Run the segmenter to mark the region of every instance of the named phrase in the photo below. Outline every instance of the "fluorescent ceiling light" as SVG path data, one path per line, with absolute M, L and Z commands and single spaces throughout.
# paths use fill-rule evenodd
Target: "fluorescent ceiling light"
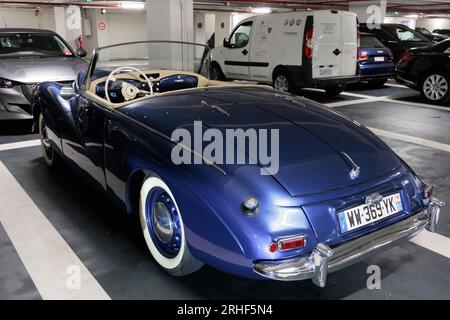
M 409 14 L 411 15 L 406 15 L 403 17 L 408 18 L 416 18 L 420 17 L 416 14 Z
M 271 11 L 272 11 L 270 7 L 258 7 L 254 8 L 251 8 L 251 12 L 254 13 L 263 14 L 267 13 L 271 13 Z
M 145 6 L 144 2 L 135 2 L 125 1 L 120 3 L 120 7 L 124 9 L 144 9 L 145 7 Z

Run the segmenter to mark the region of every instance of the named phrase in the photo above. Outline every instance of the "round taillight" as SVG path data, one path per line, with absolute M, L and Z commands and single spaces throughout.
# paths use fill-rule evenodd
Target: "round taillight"
M 273 242 L 275 243 L 271 243 L 269 246 L 269 250 L 271 253 L 275 253 L 277 251 L 278 247 L 277 243 Z

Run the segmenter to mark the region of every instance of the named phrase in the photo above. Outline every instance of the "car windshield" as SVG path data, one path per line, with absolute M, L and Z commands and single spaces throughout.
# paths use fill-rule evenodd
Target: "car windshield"
M 363 48 L 384 48 L 384 46 L 376 37 L 372 36 L 365 35 L 361 35 L 360 40 L 360 47 Z
M 0 35 L 0 58 L 30 58 L 55 57 L 73 56 L 74 54 L 69 48 L 57 35 L 51 34 L 27 33 L 4 33 Z
M 137 42 L 127 43 L 103 47 L 96 50 L 96 54 L 91 64 L 90 75 L 93 79 L 107 75 L 113 70 L 119 67 L 133 67 L 142 70 L 171 70 L 197 73 L 209 78 L 210 48 L 204 45 L 192 43 L 167 41 L 145 41 Z
M 401 42 L 429 42 L 429 40 L 419 33 L 405 26 L 396 25 L 394 26 L 388 26 L 390 25 L 386 26 L 387 30 L 398 40 Z

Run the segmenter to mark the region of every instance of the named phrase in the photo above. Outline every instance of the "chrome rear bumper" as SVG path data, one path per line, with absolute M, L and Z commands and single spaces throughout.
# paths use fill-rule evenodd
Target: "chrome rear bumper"
M 312 253 L 292 259 L 279 261 L 263 261 L 259 262 L 254 265 L 254 272 L 264 277 L 276 280 L 287 281 L 292 281 L 308 279 L 312 279 L 313 283 L 320 287 L 324 287 L 326 283 L 327 274 L 339 270 L 364 259 L 383 250 L 385 250 L 396 245 L 403 240 L 411 238 L 424 229 L 434 232 L 436 231 L 440 210 L 446 203 L 435 198 L 431 198 L 426 209 L 406 219 L 351 241 L 344 243 L 332 248 L 322 243 L 317 244 Z

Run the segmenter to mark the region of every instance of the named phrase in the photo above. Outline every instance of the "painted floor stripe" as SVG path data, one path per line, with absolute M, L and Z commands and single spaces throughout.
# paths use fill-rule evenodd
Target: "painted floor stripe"
M 61 236 L 51 224 L 4 165 L 0 161 L 0 221 L 35 285 L 43 299 L 93 299 L 104 300 L 111 299 Z M 80 282 L 80 288 L 69 289 L 68 285 L 77 285 L 77 275 L 79 275 Z
M 426 139 L 411 136 L 403 134 L 397 133 L 392 132 L 370 127 L 367 128 L 369 129 L 377 135 L 395 139 L 420 145 L 448 152 L 450 152 L 450 145 L 445 144 Z
M 4 144 L 0 144 L 0 151 L 3 151 L 17 149 L 21 148 L 37 146 L 40 145 L 40 141 L 39 139 L 35 139 L 35 140 L 24 141 L 20 142 L 8 143 Z
M 342 101 L 330 103 L 323 104 L 326 106 L 332 108 L 348 106 L 356 104 L 369 103 L 380 101 L 382 101 L 384 97 L 368 97 L 370 98 L 366 98 L 349 101 Z
M 444 236 L 437 233 L 432 233 L 425 230 L 412 239 L 410 241 L 417 245 L 418 245 L 439 254 L 448 258 L 450 258 L 450 238 Z

